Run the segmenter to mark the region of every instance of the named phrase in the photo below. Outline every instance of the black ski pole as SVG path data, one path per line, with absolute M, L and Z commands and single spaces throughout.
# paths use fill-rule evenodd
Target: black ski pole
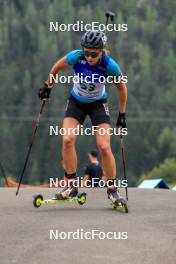
M 3 178 L 4 177 L 6 185 L 8 186 L 8 182 L 5 171 L 2 164 L 0 162 L 0 167 L 2 174 Z
M 128 202 L 128 184 L 126 172 L 126 168 L 125 153 L 124 148 L 123 137 L 121 133 L 120 138 L 121 150 L 122 156 L 123 168 L 124 180 L 126 181 L 127 185 L 125 188 L 126 194 L 126 199 Z
M 40 108 L 40 111 L 38 112 L 35 124 L 32 135 L 32 139 L 30 144 L 29 147 L 26 158 L 23 169 L 20 176 L 19 181 L 18 188 L 17 186 L 16 196 L 18 195 L 20 186 L 22 181 L 25 170 L 28 162 L 32 147 L 34 143 L 36 133 L 38 128 L 41 115 L 43 111 L 46 100 L 42 100 Z
M 107 26 L 110 18 L 111 23 L 114 19 L 115 15 L 116 14 L 110 11 L 106 11 L 105 15 L 106 17 L 106 22 L 105 35 L 107 31 Z M 107 45 L 107 49 L 109 46 L 110 45 Z

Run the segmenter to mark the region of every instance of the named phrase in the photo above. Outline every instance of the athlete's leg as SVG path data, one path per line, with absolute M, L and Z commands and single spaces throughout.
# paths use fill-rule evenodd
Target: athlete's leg
M 64 168 L 67 174 L 71 174 L 76 173 L 77 165 L 77 158 L 75 145 L 77 136 L 76 134 L 77 134 L 75 130 L 74 129 L 79 127 L 80 125 L 80 123 L 75 119 L 71 117 L 66 117 L 63 122 L 64 134 L 62 138 L 62 153 Z
M 77 135 L 76 131 L 73 129 L 79 129 L 80 123 L 75 119 L 71 117 L 65 117 L 63 123 L 63 128 L 64 134 L 62 138 L 62 155 L 63 161 L 62 159 L 63 167 L 65 172 L 65 176 L 67 183 L 67 185 L 59 192 L 54 196 L 58 199 L 65 199 L 67 198 L 76 196 L 78 193 L 78 188 L 74 186 L 74 183 L 76 179 L 77 159 L 76 151 L 75 146 Z
M 116 178 L 116 166 L 114 157 L 111 150 L 110 141 L 110 136 L 107 130 L 109 127 L 110 129 L 110 125 L 105 123 L 103 123 L 99 125 L 97 129 L 96 136 L 97 145 L 99 149 L 101 154 L 102 160 L 103 169 L 107 178 L 107 191 L 108 197 L 112 202 L 113 204 L 117 205 L 120 203 L 126 203 L 126 202 L 121 196 L 119 191 L 117 187 L 116 181 L 114 181 Z M 106 131 L 105 135 L 102 135 L 100 130 L 102 130 L 102 127 L 104 131 Z
M 63 161 L 65 172 L 69 175 L 75 173 L 76 173 L 77 163 L 77 158 L 75 146 L 77 135 L 76 131 L 73 129 L 78 129 L 80 125 L 84 122 L 86 115 L 84 112 L 83 105 L 76 100 L 73 96 L 70 96 L 68 100 L 67 99 L 67 103 L 65 111 L 65 117 L 63 122 L 63 126 L 64 130 L 66 130 L 67 133 L 63 135 L 62 142 L 62 153 Z
M 103 170 L 105 175 L 107 179 L 107 190 L 108 198 L 115 204 L 119 204 L 122 200 L 123 199 L 121 196 L 117 187 L 116 180 L 116 166 L 114 157 L 111 150 L 110 139 L 111 134 L 110 117 L 108 107 L 106 100 L 102 101 L 98 101 L 91 107 L 90 114 L 91 119 L 93 127 L 94 126 L 96 126 L 96 139 L 97 145 L 100 151 L 102 159 Z
M 99 149 L 101 155 L 102 161 L 103 170 L 105 174 L 107 179 L 115 179 L 116 177 L 116 168 L 115 159 L 112 152 L 110 142 L 110 133 L 108 133 L 107 129 L 111 127 L 109 124 L 105 123 L 98 125 L 97 129 L 96 127 L 96 133 L 95 131 L 97 145 Z M 103 132 L 103 130 L 107 132 L 103 135 L 102 130 Z

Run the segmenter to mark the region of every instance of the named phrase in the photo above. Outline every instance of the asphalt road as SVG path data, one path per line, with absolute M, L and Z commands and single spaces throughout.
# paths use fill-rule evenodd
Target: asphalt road
M 89 263 L 104 264 L 110 263 L 133 264 L 176 264 L 176 192 L 168 190 L 162 190 L 158 189 L 152 190 L 137 189 L 133 188 L 129 189 L 129 214 L 116 211 L 111 206 L 106 196 L 105 189 L 86 189 L 88 196 L 86 204 L 81 206 L 76 203 L 70 203 L 59 205 L 46 205 L 37 209 L 32 206 L 33 194 L 42 193 L 45 199 L 51 197 L 55 191 L 50 189 L 22 189 L 16 198 L 15 193 L 16 189 L 0 188 L 0 264 L 51 264 L 62 263 L 85 264 Z M 116 239 L 99 239 L 96 236 L 94 240 L 86 239 L 56 239 L 50 239 L 50 230 L 53 230 L 55 237 L 57 233 L 62 232 L 62 238 L 70 232 L 78 231 L 84 233 L 93 231 L 106 233 L 111 232 L 116 232 Z M 126 238 L 128 239 L 118 239 L 121 237 Z

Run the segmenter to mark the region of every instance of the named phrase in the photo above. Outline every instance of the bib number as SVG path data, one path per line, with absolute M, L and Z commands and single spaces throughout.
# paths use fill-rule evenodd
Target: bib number
M 94 91 L 96 86 L 95 84 L 91 83 L 82 82 L 81 84 L 80 82 L 80 86 L 81 88 L 90 92 Z

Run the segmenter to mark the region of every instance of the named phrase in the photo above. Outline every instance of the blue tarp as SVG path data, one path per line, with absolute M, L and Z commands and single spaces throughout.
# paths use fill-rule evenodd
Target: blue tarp
M 145 180 L 140 184 L 139 184 L 138 188 L 160 188 L 169 189 L 169 187 L 166 182 L 166 181 L 161 178 L 159 179 L 155 179 Z

